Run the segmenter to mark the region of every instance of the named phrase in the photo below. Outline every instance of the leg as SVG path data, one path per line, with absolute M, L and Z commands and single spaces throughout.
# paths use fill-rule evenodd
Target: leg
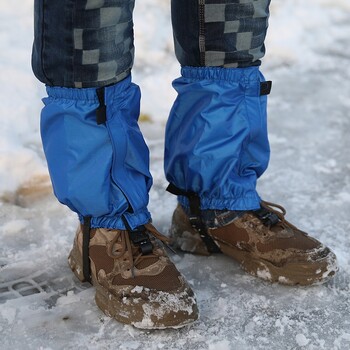
M 33 69 L 37 77 L 47 85 L 48 97 L 44 99 L 45 106 L 41 115 L 41 131 L 44 149 L 55 194 L 59 201 L 77 213 L 81 222 L 69 258 L 70 267 L 81 281 L 90 281 L 96 288 L 96 303 L 104 312 L 122 322 L 142 328 L 155 328 L 178 327 L 192 322 L 199 316 L 193 292 L 168 257 L 156 239 L 167 241 L 150 223 L 151 217 L 147 209 L 148 194 L 152 181 L 149 171 L 149 153 L 138 126 L 140 91 L 137 85 L 132 83 L 130 74 L 133 58 L 133 33 L 132 12 L 135 0 L 65 0 L 60 2 L 37 0 L 35 4 L 35 39 L 33 49 Z
M 246 210 L 259 208 L 260 199 L 255 189 L 257 179 L 266 169 L 269 158 L 269 148 L 266 123 L 266 97 L 261 88 L 265 78 L 259 73 L 258 65 L 264 53 L 264 39 L 266 34 L 268 13 L 268 1 L 262 0 L 239 4 L 226 1 L 198 1 L 172 0 L 174 34 L 176 53 L 182 67 L 182 77 L 174 82 L 174 87 L 178 92 L 178 97 L 171 111 L 167 127 L 165 157 L 165 169 L 168 180 L 179 188 L 199 193 L 202 209 L 219 209 Z M 184 30 L 183 20 L 186 9 L 188 18 L 198 18 L 189 25 L 191 41 Z M 187 199 L 180 197 L 181 203 L 186 206 Z M 191 143 L 187 148 L 177 146 L 189 143 L 191 139 Z
M 260 60 L 265 52 L 264 41 L 268 24 L 270 0 L 172 0 L 172 10 L 176 55 L 182 66 L 182 76 L 173 82 L 178 95 L 170 114 L 166 131 L 165 158 L 165 173 L 171 185 L 169 190 L 178 195 L 180 204 L 174 213 L 172 233 L 178 245 L 184 250 L 206 254 L 217 251 L 217 246 L 225 253 L 236 259 L 250 274 L 275 282 L 287 284 L 309 284 L 325 281 L 337 271 L 335 255 L 327 248 L 286 221 L 284 208 L 262 201 L 256 191 L 256 181 L 267 168 L 269 157 L 269 147 L 266 122 L 266 95 L 270 92 L 271 83 L 265 81 L 259 70 Z M 196 20 L 184 25 L 184 20 L 189 21 L 193 16 Z
M 133 30 L 132 13 L 134 0 L 125 1 L 115 0 L 104 6 L 101 0 L 65 0 L 64 5 L 44 0 L 38 0 L 35 4 L 36 23 L 33 50 L 33 69 L 38 78 L 47 85 L 48 98 L 44 100 L 45 106 L 42 112 L 41 121 L 42 138 L 55 194 L 60 202 L 68 206 L 78 214 L 82 223 L 85 217 L 91 217 L 92 228 L 104 227 L 124 229 L 123 216 L 127 218 L 129 225 L 133 228 L 146 223 L 151 219 L 147 210 L 148 194 L 152 181 L 149 171 L 149 155 L 137 123 L 140 105 L 140 92 L 138 87 L 131 83 L 130 74 L 133 61 Z M 104 113 L 97 115 L 96 109 Z

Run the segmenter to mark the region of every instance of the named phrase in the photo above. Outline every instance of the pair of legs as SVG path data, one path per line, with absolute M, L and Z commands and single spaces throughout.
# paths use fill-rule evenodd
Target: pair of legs
M 152 179 L 149 170 L 149 153 L 137 123 L 140 110 L 140 88 L 130 81 L 134 50 L 132 14 L 135 0 L 65 0 L 61 1 L 35 0 L 35 39 L 33 49 L 33 69 L 38 79 L 47 85 L 48 96 L 41 117 L 41 133 L 54 191 L 59 201 L 77 213 L 81 222 L 69 259 L 70 266 L 80 280 L 89 280 L 96 286 L 96 303 L 105 312 L 122 322 L 145 328 L 180 327 L 197 319 L 198 311 L 192 290 L 168 258 L 157 240 L 168 241 L 150 224 L 151 216 L 147 208 Z M 248 272 L 259 277 L 288 284 L 307 284 L 324 281 L 336 271 L 335 256 L 328 249 L 286 221 L 284 215 L 261 201 L 256 191 L 256 179 L 265 171 L 269 158 L 266 119 L 266 97 L 271 87 L 259 71 L 260 60 L 263 56 L 270 0 L 172 0 L 172 18 L 176 56 L 182 67 L 181 76 L 172 83 L 178 94 L 170 113 L 166 129 L 164 166 L 171 192 L 179 196 L 179 205 L 174 214 L 171 231 L 181 249 L 206 254 L 220 250 L 239 261 Z
M 85 216 L 92 216 L 92 227 L 125 228 L 120 216 L 125 216 L 132 228 L 150 221 L 150 215 L 147 210 L 148 194 L 152 181 L 148 168 L 148 152 L 137 125 L 140 94 L 138 87 L 129 81 L 134 52 L 132 15 L 134 0 L 116 0 L 66 0 L 57 4 L 42 0 L 35 2 L 36 21 L 35 40 L 33 50 L 33 69 L 37 77 L 46 84 L 49 97 L 45 101 L 41 123 L 43 143 L 56 196 L 63 203 L 79 214 L 82 221 Z M 260 200 L 255 190 L 256 180 L 267 167 L 269 155 L 266 127 L 266 96 L 262 96 L 260 86 L 263 78 L 259 71 L 260 59 L 264 54 L 264 43 L 267 27 L 269 0 L 245 1 L 222 1 L 172 0 L 172 15 L 176 55 L 182 67 L 182 76 L 173 83 L 179 95 L 170 114 L 166 132 L 165 167 L 167 179 L 181 189 L 198 193 L 201 198 L 202 209 L 224 209 L 241 210 L 258 209 Z M 98 108 L 106 112 L 100 124 L 96 119 L 95 112 Z M 180 197 L 181 202 L 186 206 L 186 199 Z

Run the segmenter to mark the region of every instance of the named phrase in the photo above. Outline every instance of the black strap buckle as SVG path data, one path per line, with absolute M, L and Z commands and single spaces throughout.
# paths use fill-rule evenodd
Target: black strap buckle
M 202 222 L 201 218 L 195 215 L 192 215 L 192 212 L 190 216 L 189 215 L 189 220 L 192 227 L 199 231 L 203 230 L 202 229 Z
M 166 190 L 171 193 L 175 195 L 181 195 L 187 197 L 189 201 L 190 212 L 189 219 L 191 225 L 199 234 L 203 242 L 206 246 L 209 253 L 221 253 L 220 249 L 214 241 L 212 237 L 208 233 L 206 227 L 203 222 L 201 216 L 200 197 L 196 193 L 189 191 L 185 191 L 178 188 L 174 185 L 170 183 Z
M 254 214 L 262 221 L 265 226 L 273 226 L 280 222 L 280 219 L 277 214 L 274 213 L 262 207 L 258 210 L 253 211 Z
M 146 255 L 152 253 L 153 250 L 153 246 L 147 233 L 145 227 L 141 226 L 137 230 L 133 230 L 129 231 L 129 236 L 135 246 L 138 246 L 142 254 L 142 255 Z

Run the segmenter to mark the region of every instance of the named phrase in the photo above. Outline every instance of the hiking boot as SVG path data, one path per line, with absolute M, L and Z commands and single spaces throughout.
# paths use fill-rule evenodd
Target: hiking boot
M 169 259 L 160 243 L 156 239 L 166 242 L 167 238 L 162 235 L 149 223 L 133 231 L 98 228 L 90 230 L 89 256 L 91 271 L 91 281 L 96 289 L 95 301 L 99 308 L 107 315 L 123 323 L 146 329 L 159 329 L 171 327 L 176 328 L 190 324 L 198 318 L 198 311 L 194 294 L 184 278 Z M 77 231 L 73 247 L 68 259 L 70 267 L 80 281 L 86 280 L 83 271 L 83 228 L 81 225 Z
M 239 213 L 230 223 L 218 228 L 207 228 L 206 232 L 213 240 L 223 253 L 230 256 L 240 263 L 242 268 L 250 274 L 268 281 L 289 285 L 308 285 L 327 282 L 338 270 L 335 253 L 318 241 L 288 222 L 284 217 L 286 213 L 285 209 L 281 206 L 266 202 L 261 202 L 261 209 L 256 211 L 247 211 Z M 171 235 L 174 246 L 184 251 L 204 255 L 210 254 L 200 235 L 199 231 L 192 227 L 188 216 L 180 205 L 174 211 L 171 229 Z

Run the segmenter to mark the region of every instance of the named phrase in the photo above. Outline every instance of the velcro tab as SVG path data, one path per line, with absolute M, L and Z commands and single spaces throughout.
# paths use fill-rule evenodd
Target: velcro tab
M 266 95 L 270 94 L 272 86 L 272 81 L 264 81 L 266 82 L 261 82 L 260 85 L 260 96 Z

